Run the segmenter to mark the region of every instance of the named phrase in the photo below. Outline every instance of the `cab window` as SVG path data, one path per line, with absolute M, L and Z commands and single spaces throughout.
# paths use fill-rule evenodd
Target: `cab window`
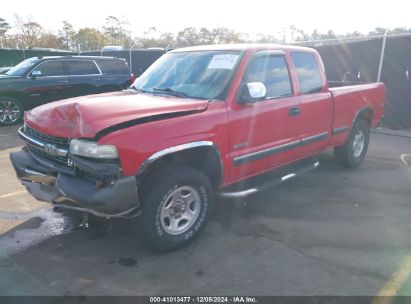
M 263 100 L 283 97 L 292 95 L 292 90 L 289 72 L 284 55 L 278 54 L 272 54 L 264 52 L 256 54 L 249 64 L 243 83 L 245 84 L 255 82 L 260 82 L 264 84 L 266 88 L 266 96 Z M 247 98 L 245 95 L 240 98 Z
M 313 54 L 301 52 L 295 52 L 291 55 L 295 67 L 298 79 L 300 89 L 302 94 L 307 94 L 319 92 L 321 91 L 323 86 L 321 78 L 320 70 L 315 57 Z

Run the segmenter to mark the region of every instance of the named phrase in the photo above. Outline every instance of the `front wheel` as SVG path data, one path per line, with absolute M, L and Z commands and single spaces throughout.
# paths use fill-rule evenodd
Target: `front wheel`
M 350 134 L 345 144 L 334 149 L 334 154 L 337 161 L 343 165 L 349 168 L 354 168 L 359 166 L 365 157 L 367 152 L 368 148 L 370 133 L 370 125 L 367 121 L 363 120 L 358 120 L 354 124 Z
M 13 98 L 9 97 L 0 97 L 0 126 L 6 126 L 15 124 L 21 121 L 23 117 L 24 109 L 21 103 L 17 100 Z
M 208 221 L 214 201 L 213 189 L 207 176 L 199 170 L 189 167 L 174 165 L 170 165 L 153 176 L 145 183 L 143 183 L 141 193 L 142 213 L 138 219 L 138 227 L 144 239 L 155 248 L 162 251 L 170 251 L 177 250 L 186 246 L 192 242 L 198 237 L 205 227 Z

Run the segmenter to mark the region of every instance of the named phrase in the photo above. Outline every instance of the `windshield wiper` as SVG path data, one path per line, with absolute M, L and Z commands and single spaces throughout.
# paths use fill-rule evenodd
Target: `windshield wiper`
M 174 90 L 170 88 L 152 88 L 153 91 L 168 93 L 169 94 L 178 97 L 182 97 L 186 98 L 189 97 L 186 93 Z
M 135 86 L 130 86 L 129 89 L 132 89 L 140 93 L 147 93 L 147 91 L 140 89 Z

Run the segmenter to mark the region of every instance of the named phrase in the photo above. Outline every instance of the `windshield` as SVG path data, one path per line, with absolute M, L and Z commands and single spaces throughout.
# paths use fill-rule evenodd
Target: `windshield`
M 159 59 L 140 77 L 133 83 L 132 88 L 146 93 L 165 94 L 181 97 L 204 99 L 224 99 L 230 81 L 239 60 L 240 53 L 232 51 L 199 51 L 197 52 L 185 52 L 169 53 L 164 55 Z
M 38 60 L 37 58 L 30 58 L 26 60 L 25 60 L 14 67 L 7 72 L 6 75 L 13 76 L 24 76 L 28 71 Z

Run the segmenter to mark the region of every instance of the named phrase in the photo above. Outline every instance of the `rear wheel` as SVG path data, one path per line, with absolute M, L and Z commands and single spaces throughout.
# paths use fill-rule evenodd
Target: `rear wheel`
M 162 251 L 170 251 L 177 250 L 186 246 L 192 242 L 198 237 L 205 227 L 208 221 L 212 208 L 214 200 L 213 189 L 209 180 L 201 171 L 189 167 L 174 165 L 170 165 L 153 176 L 148 181 L 142 185 L 142 192 L 141 196 L 142 206 L 142 213 L 138 219 L 138 227 L 144 239 L 155 248 Z
M 351 168 L 358 167 L 364 159 L 367 152 L 368 148 L 370 133 L 370 125 L 366 120 L 361 119 L 361 120 L 356 121 L 347 140 L 345 144 L 334 149 L 334 154 L 337 161 L 346 167 Z
M 11 125 L 18 123 L 22 120 L 24 111 L 24 109 L 21 103 L 17 100 L 13 98 L 9 97 L 0 97 L 0 126 L 4 126 Z

